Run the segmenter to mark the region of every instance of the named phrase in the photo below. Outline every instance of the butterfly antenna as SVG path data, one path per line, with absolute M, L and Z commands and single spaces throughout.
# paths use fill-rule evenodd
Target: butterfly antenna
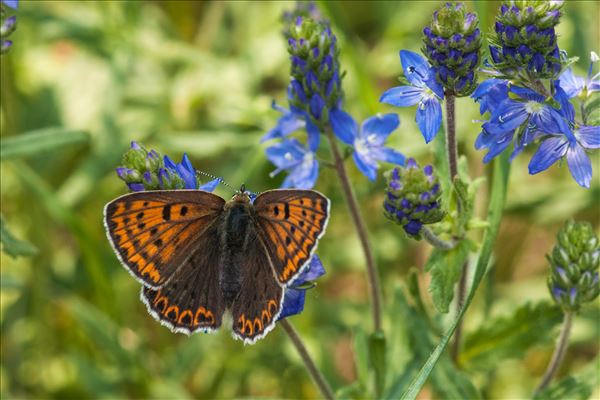
M 223 178 L 215 176 L 215 175 L 203 171 L 197 170 L 196 169 L 196 173 L 207 177 L 213 179 L 213 180 L 216 179 L 220 182 L 219 183 L 229 188 L 234 191 L 234 192 L 238 190 L 223 180 Z

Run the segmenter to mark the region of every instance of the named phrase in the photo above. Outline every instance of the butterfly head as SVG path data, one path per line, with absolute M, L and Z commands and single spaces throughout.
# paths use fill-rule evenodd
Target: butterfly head
M 251 203 L 251 199 L 252 193 L 246 190 L 245 184 L 242 184 L 240 188 L 234 195 L 232 199 L 232 201 L 237 202 Z

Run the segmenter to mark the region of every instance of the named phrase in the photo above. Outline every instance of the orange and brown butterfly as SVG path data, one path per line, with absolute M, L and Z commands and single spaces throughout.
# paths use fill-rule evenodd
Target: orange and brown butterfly
M 328 223 L 330 202 L 323 194 L 312 190 L 280 189 L 267 191 L 258 195 L 253 201 L 243 185 L 229 202 L 212 193 L 200 190 L 164 190 L 135 192 L 120 197 L 105 205 L 104 220 L 108 238 L 118 258 L 127 270 L 143 284 L 141 298 L 154 318 L 173 331 L 188 334 L 196 332 L 210 332 L 220 328 L 225 310 L 230 310 L 233 318 L 233 336 L 247 343 L 254 343 L 265 336 L 274 326 L 282 310 L 284 291 L 307 266 Z

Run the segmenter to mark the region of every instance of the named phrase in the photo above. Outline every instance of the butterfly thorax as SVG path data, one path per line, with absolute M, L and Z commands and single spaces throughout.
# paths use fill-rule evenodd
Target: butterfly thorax
M 225 205 L 220 226 L 220 240 L 223 251 L 222 264 L 220 270 L 220 286 L 226 302 L 228 306 L 234 301 L 238 294 L 244 277 L 244 271 L 243 266 L 245 262 L 244 258 L 247 252 L 248 246 L 257 240 L 256 231 L 252 222 L 253 214 L 253 209 L 248 196 L 243 193 L 238 194 Z

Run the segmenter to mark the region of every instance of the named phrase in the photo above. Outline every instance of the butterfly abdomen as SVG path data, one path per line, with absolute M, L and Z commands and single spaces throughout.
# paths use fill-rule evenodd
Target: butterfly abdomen
M 249 204 L 240 202 L 233 202 L 226 209 L 223 216 L 221 236 L 221 243 L 223 250 L 223 256 L 220 277 L 220 285 L 227 305 L 230 305 L 237 296 L 239 292 L 243 278 L 243 273 L 244 257 L 248 243 L 249 238 L 255 234 L 250 215 Z

